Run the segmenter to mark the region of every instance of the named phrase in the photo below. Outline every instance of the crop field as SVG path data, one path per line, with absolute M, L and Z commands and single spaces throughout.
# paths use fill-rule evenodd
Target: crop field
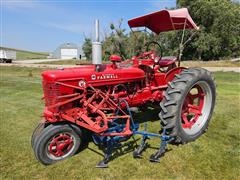
M 149 141 L 150 147 L 143 154 L 143 159 L 133 159 L 132 155 L 133 147 L 133 139 L 130 139 L 126 145 L 122 149 L 115 153 L 115 157 L 109 164 L 109 169 L 96 169 L 95 166 L 98 161 L 102 159 L 102 152 L 91 142 L 80 152 L 71 158 L 50 166 L 45 166 L 39 163 L 35 158 L 32 150 L 30 141 L 33 130 L 40 120 L 44 104 L 41 100 L 42 94 L 40 73 L 42 69 L 10 67 L 0 67 L 1 76 L 0 83 L 0 92 L 1 96 L 0 103 L 0 135 L 1 139 L 0 144 L 0 178 L 3 179 L 101 179 L 236 179 L 240 179 L 240 73 L 224 73 L 220 72 L 214 73 L 217 84 L 217 102 L 213 117 L 210 123 L 208 132 L 194 142 L 185 145 L 177 146 L 168 146 L 169 150 L 161 160 L 159 164 L 150 163 L 148 159 L 159 147 L 159 139 L 153 139 Z M 149 120 L 149 131 L 157 133 L 160 129 L 160 124 L 157 109 L 150 109 L 135 115 L 135 119 L 140 121 L 145 120 Z

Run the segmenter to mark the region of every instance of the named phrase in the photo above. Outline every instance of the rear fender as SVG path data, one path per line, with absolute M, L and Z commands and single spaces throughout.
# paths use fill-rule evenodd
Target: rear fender
M 166 83 L 167 83 L 173 80 L 176 74 L 178 74 L 183 70 L 187 68 L 184 67 L 177 67 L 172 69 L 166 73 L 165 78 Z

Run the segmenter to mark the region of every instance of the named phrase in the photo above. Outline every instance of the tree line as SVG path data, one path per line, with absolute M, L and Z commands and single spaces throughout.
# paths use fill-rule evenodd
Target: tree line
M 237 2 L 229 0 L 177 0 L 177 8 L 187 7 L 191 16 L 200 29 L 192 38 L 190 42 L 186 44 L 183 53 L 182 59 L 189 60 L 215 60 L 232 58 L 240 56 L 240 4 Z M 179 52 L 179 45 L 181 38 L 182 31 L 173 31 L 160 33 L 160 35 L 155 35 L 151 33 L 141 32 L 127 32 L 126 29 L 122 28 L 123 18 L 116 24 L 110 24 L 111 33 L 107 34 L 102 42 L 103 44 L 103 60 L 108 60 L 110 54 L 119 54 L 124 59 L 128 59 L 146 50 L 145 44 L 150 41 L 157 41 L 161 46 L 161 51 L 163 52 L 163 56 L 173 55 L 177 56 Z M 91 59 L 92 47 L 91 49 L 92 38 L 85 38 L 82 48 L 87 59 Z M 186 30 L 185 38 L 190 36 L 190 31 Z

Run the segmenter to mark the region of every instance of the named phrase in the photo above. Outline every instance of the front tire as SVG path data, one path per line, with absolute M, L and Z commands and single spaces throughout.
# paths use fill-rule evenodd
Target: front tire
M 34 153 L 36 157 L 41 163 L 45 165 L 49 165 L 65 159 L 74 155 L 78 150 L 81 144 L 81 137 L 82 137 L 80 129 L 74 125 L 70 124 L 63 124 L 55 125 L 51 124 L 42 130 L 40 135 L 36 138 L 33 147 Z
M 176 138 L 172 143 L 177 144 L 184 144 L 193 141 L 203 134 L 206 131 L 214 109 L 216 96 L 216 88 L 214 80 L 209 71 L 201 68 L 191 68 L 183 70 L 180 74 L 177 74 L 173 80 L 168 83 L 168 87 L 165 93 L 165 96 L 160 104 L 161 108 L 161 112 L 159 114 L 161 121 L 161 125 L 166 134 Z
M 39 123 L 35 129 L 34 130 L 32 134 L 31 141 L 31 145 L 33 149 L 34 147 L 34 145 L 36 140 L 41 133 L 44 128 L 45 128 L 46 124 L 44 123 Z

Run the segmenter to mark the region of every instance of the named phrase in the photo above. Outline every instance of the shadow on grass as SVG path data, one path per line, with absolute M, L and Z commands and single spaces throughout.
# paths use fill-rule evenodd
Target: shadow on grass
M 133 114 L 133 118 L 135 122 L 141 124 L 146 122 L 150 122 L 159 121 L 159 125 L 160 127 L 160 122 L 159 115 L 158 115 L 160 111 L 160 106 L 156 105 L 152 105 L 152 103 L 150 107 L 150 105 L 142 106 L 141 109 L 143 111 L 138 112 Z M 148 108 L 149 107 L 151 108 Z
M 119 146 L 114 147 L 114 148 L 110 157 L 109 158 L 108 163 L 119 157 L 120 157 L 126 154 L 133 153 L 133 151 L 137 149 L 139 145 L 136 143 L 141 139 L 139 138 L 137 139 L 133 139 L 125 143 L 118 147 Z M 147 143 L 143 150 L 141 152 L 142 155 L 147 149 L 152 149 L 158 151 L 160 147 L 150 146 L 151 145 Z M 91 151 L 97 155 L 98 155 L 104 158 L 104 153 L 100 153 L 100 152 L 92 148 L 88 147 L 86 148 Z M 98 146 L 98 150 L 102 150 L 100 151 L 104 152 L 104 148 Z M 172 149 L 167 148 L 165 152 L 166 153 L 172 151 Z M 160 141 L 159 144 L 160 146 Z M 141 156 L 140 158 L 142 158 Z

